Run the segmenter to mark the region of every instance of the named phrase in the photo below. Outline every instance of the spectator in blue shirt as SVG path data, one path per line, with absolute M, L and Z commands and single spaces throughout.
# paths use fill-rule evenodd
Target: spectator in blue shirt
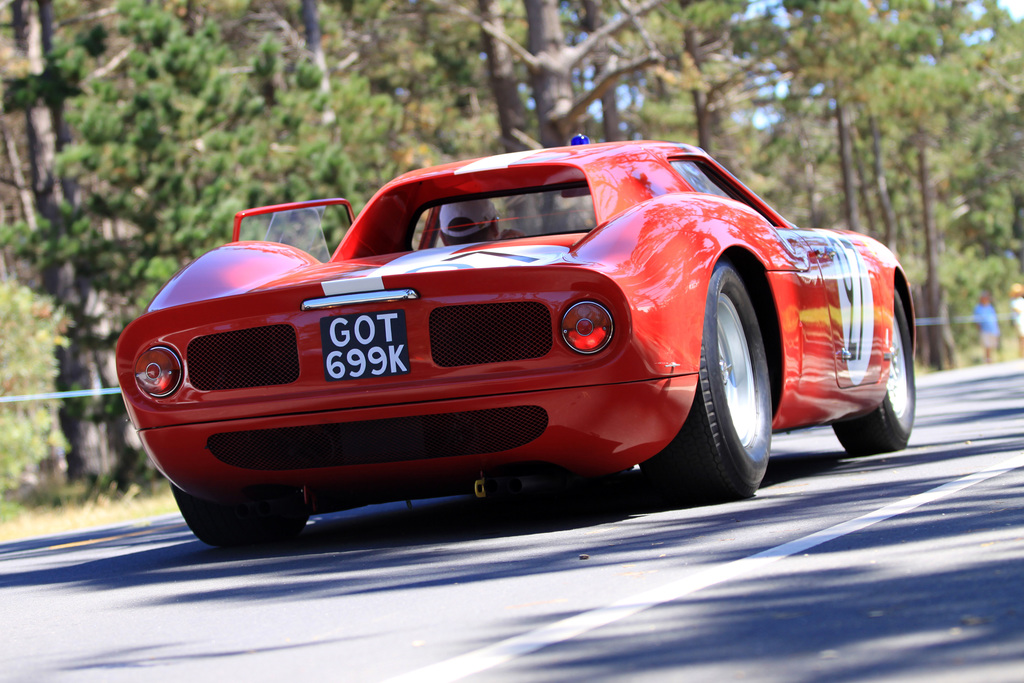
M 974 318 L 980 333 L 980 341 L 985 354 L 985 363 L 991 363 L 993 351 L 999 350 L 1000 340 L 1000 331 L 997 312 L 992 304 L 991 296 L 987 291 L 983 291 L 974 310 Z

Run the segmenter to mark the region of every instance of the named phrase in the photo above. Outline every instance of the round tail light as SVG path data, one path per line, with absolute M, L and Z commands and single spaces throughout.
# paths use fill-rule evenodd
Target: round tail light
M 177 355 L 170 348 L 158 346 L 150 349 L 140 355 L 135 364 L 135 373 L 136 381 L 140 389 L 151 396 L 157 398 L 166 397 L 178 389 L 182 378 L 182 365 Z
M 610 341 L 613 333 L 613 323 L 611 315 L 606 308 L 595 302 L 584 301 L 574 304 L 563 316 L 561 328 L 563 339 L 572 350 L 585 354 L 597 353 L 606 347 Z

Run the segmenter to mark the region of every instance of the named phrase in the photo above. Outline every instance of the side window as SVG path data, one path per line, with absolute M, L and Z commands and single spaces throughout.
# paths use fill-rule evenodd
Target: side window
M 237 218 L 238 239 L 242 241 L 249 240 L 275 242 L 296 247 L 305 251 L 322 262 L 328 262 L 331 257 L 331 249 L 340 242 L 351 224 L 351 216 L 348 203 L 340 204 L 333 202 L 327 203 L 308 202 L 276 207 L 265 207 L 239 212 Z
M 731 199 L 738 201 L 746 205 L 761 215 L 772 225 L 777 225 L 774 219 L 755 203 L 753 203 L 730 184 L 726 182 L 716 173 L 697 161 L 685 160 L 670 160 L 671 165 L 695 191 Z
M 437 239 L 437 234 L 439 230 L 439 207 L 434 207 L 423 211 L 419 214 L 411 241 L 411 246 L 413 250 L 425 248 L 433 245 Z

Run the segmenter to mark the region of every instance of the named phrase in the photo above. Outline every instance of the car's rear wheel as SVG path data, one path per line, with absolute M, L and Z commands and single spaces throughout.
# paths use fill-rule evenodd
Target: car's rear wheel
M 913 359 L 913 348 L 908 319 L 899 296 L 894 299 L 894 320 L 890 367 L 887 382 L 887 392 L 882 402 L 873 412 L 858 418 L 833 425 L 833 430 L 846 451 L 850 456 L 862 456 L 901 450 L 907 446 L 914 424 L 916 404 L 916 389 Z
M 172 491 L 182 515 L 195 536 L 208 545 L 217 546 L 236 546 L 287 540 L 297 536 L 306 525 L 309 516 L 289 517 L 278 515 L 259 516 L 261 515 L 239 516 L 235 507 L 222 505 L 201 499 L 191 495 L 172 485 Z
M 680 432 L 666 448 L 640 466 L 655 487 L 669 502 L 677 504 L 726 500 L 750 497 L 756 492 L 766 472 L 771 440 L 771 398 L 766 353 L 753 304 L 737 271 L 724 259 L 714 270 L 707 295 L 697 395 Z

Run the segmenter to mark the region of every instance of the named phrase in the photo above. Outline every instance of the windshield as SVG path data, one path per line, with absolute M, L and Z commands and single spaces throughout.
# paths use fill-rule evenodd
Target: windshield
M 436 204 L 421 210 L 411 244 L 417 249 L 537 236 L 590 231 L 596 223 L 593 201 L 586 185 L 581 184 L 555 189 L 547 188 L 501 196 L 484 196 L 460 197 L 442 204 Z

